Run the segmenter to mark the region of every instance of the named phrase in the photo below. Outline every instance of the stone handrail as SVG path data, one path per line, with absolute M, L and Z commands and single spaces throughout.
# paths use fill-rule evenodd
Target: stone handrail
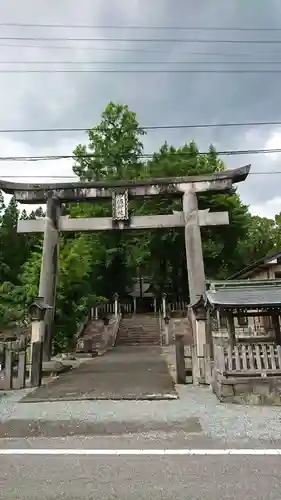
M 100 353 L 103 353 L 115 346 L 117 336 L 121 319 L 121 314 L 120 314 L 116 317 L 114 316 L 110 318 L 109 323 L 104 329 L 104 340 L 103 344 L 100 348 Z
M 159 324 L 160 335 L 161 345 L 164 345 L 164 322 L 163 315 L 161 309 L 159 309 L 159 314 L 158 318 Z
M 115 320 L 112 335 L 112 347 L 116 346 L 115 345 L 118 332 L 122 315 L 120 313 Z
M 77 327 L 77 331 L 75 335 L 75 339 L 77 340 L 83 335 L 85 328 L 87 325 L 90 319 L 90 313 L 88 313 L 84 318 L 78 325 Z

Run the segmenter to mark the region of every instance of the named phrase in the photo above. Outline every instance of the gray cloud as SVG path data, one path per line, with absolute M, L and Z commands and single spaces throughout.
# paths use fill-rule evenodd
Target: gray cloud
M 151 125 L 241 121 L 266 121 L 279 119 L 280 74 L 92 74 L 36 74 L 0 74 L 1 89 L 0 98 L 0 128 L 81 127 L 97 123 L 104 108 L 110 100 L 125 103 L 136 112 L 141 124 Z M 256 0 L 224 0 L 200 1 L 177 0 L 176 4 L 170 0 L 130 0 L 95 0 L 81 0 L 79 5 L 76 0 L 43 1 L 27 0 L 22 4 L 15 0 L 0 5 L 0 22 L 28 23 L 118 25 L 152 25 L 244 27 L 279 27 L 281 5 L 279 0 L 269 0 L 257 4 Z M 205 60 L 230 61 L 253 60 L 281 60 L 281 44 L 193 43 L 120 43 L 108 42 L 96 44 L 75 42 L 36 42 L 37 49 L 24 46 L 34 42 L 0 41 L 0 61 L 101 61 L 97 68 L 107 68 L 104 61 L 203 61 L 199 68 L 206 68 Z M 147 152 L 157 148 L 166 140 L 175 145 L 194 139 L 203 150 L 212 142 L 218 150 L 263 148 L 277 132 L 273 126 L 250 130 L 245 128 L 207 129 L 150 132 L 145 141 Z M 146 31 L 88 29 L 18 28 L 1 28 L 1 36 L 94 37 L 201 38 L 208 40 L 266 38 L 281 39 L 281 32 L 252 32 Z M 76 143 L 83 141 L 83 134 L 38 134 L 0 136 L 0 145 L 3 150 L 21 154 L 62 152 L 69 153 Z M 279 195 L 278 176 L 253 175 L 240 189 L 244 202 L 259 206 Z M 251 162 L 255 171 L 276 170 L 280 161 L 279 157 L 261 156 L 226 158 L 227 164 L 232 167 Z M 35 174 L 39 170 L 51 174 L 70 170 L 70 166 L 59 163 L 53 167 L 49 165 L 0 165 L 0 175 L 13 171 Z M 68 46 L 72 49 L 42 49 L 42 45 Z M 22 47 L 6 48 L 3 44 L 22 44 Z M 218 64 L 215 69 L 232 67 Z M 123 48 L 123 52 L 108 49 Z M 203 54 L 207 52 L 214 53 L 209 57 Z M 107 50 L 89 50 L 90 47 Z M 78 68 L 90 68 L 87 64 Z

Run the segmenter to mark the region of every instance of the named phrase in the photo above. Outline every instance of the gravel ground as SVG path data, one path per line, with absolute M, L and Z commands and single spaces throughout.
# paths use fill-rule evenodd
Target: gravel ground
M 212 393 L 209 387 L 198 387 L 186 386 L 175 386 L 180 399 L 163 401 L 91 401 L 24 403 L 18 403 L 24 394 L 28 394 L 29 390 L 8 393 L 0 395 L 0 419 L 5 426 L 10 423 L 10 429 L 15 423 L 18 427 L 18 435 L 15 430 L 12 435 L 21 437 L 24 428 L 39 421 L 41 427 L 46 427 L 46 422 L 52 422 L 53 429 L 61 427 L 61 435 L 66 436 L 68 423 L 70 432 L 76 427 L 92 429 L 89 435 L 125 435 L 129 433 L 139 433 L 153 431 L 174 432 L 179 433 L 181 427 L 190 435 L 196 434 L 213 440 L 218 439 L 222 442 L 239 442 L 239 440 L 252 440 L 256 443 L 260 442 L 273 443 L 281 439 L 281 420 L 280 407 L 255 407 L 220 403 Z M 168 363 L 172 368 L 174 361 L 173 348 L 164 348 Z M 2 424 L 2 436 L 5 429 Z M 54 436 L 60 435 L 56 430 Z
M 176 386 L 180 398 L 178 400 L 166 401 L 88 401 L 41 403 L 18 403 L 20 396 L 18 392 L 11 393 L 7 396 L 3 396 L 0 400 L 0 418 L 3 423 L 12 420 L 18 420 L 33 421 L 38 420 L 47 421 L 65 421 L 69 420 L 103 424 L 122 424 L 123 426 L 143 423 L 146 429 L 150 424 L 161 423 L 185 422 L 191 417 L 198 419 L 204 436 L 229 441 L 247 438 L 259 440 L 281 440 L 281 423 L 280 408 L 270 407 L 260 407 L 244 406 L 220 403 L 211 392 L 209 387 L 195 388 L 191 386 Z

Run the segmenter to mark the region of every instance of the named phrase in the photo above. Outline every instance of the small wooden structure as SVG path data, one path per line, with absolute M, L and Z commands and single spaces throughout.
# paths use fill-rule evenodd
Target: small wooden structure
M 281 312 L 281 280 L 264 280 L 260 281 L 256 280 L 251 281 L 247 280 L 242 281 L 220 281 L 207 283 L 206 300 L 206 304 L 209 314 L 210 329 L 212 329 L 213 337 L 222 338 L 226 336 L 229 343 L 234 346 L 237 342 L 259 341 L 274 342 L 281 346 L 280 322 L 279 320 Z
M 209 314 L 209 326 L 214 325 L 212 320 L 216 319 L 221 331 L 225 328 L 228 335 L 227 341 L 221 337 L 215 337 L 213 346 L 214 362 L 212 377 L 212 384 L 213 390 L 221 401 L 276 404 L 281 405 L 281 347 L 280 324 L 281 300 L 281 280 L 268 280 L 264 281 L 235 281 L 208 283 L 206 295 L 206 304 Z M 237 335 L 236 328 L 240 334 L 241 325 L 237 319 L 242 317 L 247 319 L 243 324 L 247 324 L 249 318 L 251 323 L 242 338 Z

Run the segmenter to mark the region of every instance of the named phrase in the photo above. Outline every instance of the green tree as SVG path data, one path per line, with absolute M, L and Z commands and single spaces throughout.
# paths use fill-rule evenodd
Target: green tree
M 78 145 L 74 151 L 76 162 L 73 168 L 74 173 L 78 175 L 81 180 L 86 180 L 91 181 L 112 178 L 122 179 L 125 178 L 135 178 L 140 175 L 142 168 L 142 164 L 140 158 L 143 152 L 143 145 L 139 138 L 146 133 L 140 127 L 135 113 L 129 111 L 128 107 L 120 104 L 115 104 L 111 102 L 108 105 L 102 115 L 101 123 L 88 131 L 89 142 L 88 145 Z
M 274 222 L 275 222 L 274 239 L 274 249 L 276 252 L 281 251 L 281 211 L 280 213 L 275 215 Z
M 12 283 L 19 283 L 18 279 L 21 267 L 28 257 L 28 244 L 27 246 L 28 237 L 25 235 L 17 233 L 17 224 L 19 216 L 19 209 L 16 201 L 14 197 L 12 197 L 7 207 L 2 210 L 0 233 L 0 264 L 0 278 L 0 282 L 8 281 Z
M 257 216 L 249 216 L 248 218 L 247 229 L 245 237 L 240 240 L 238 248 L 239 260 L 243 260 L 243 267 L 248 265 L 264 257 L 269 254 L 279 250 L 281 242 L 279 238 L 280 231 L 279 228 L 279 216 L 275 216 L 275 220 Z
M 25 309 L 23 297 L 23 291 L 21 286 L 16 286 L 9 282 L 5 282 L 0 284 L 0 331 L 7 330 L 23 324 L 25 317 Z
M 141 156 L 143 152 L 143 145 L 140 139 L 144 134 L 136 118 L 136 114 L 130 111 L 127 106 L 110 103 L 102 115 L 101 124 L 88 131 L 89 141 L 88 145 L 79 145 L 74 151 L 75 158 L 74 173 L 78 175 L 81 180 L 96 181 L 94 180 L 133 179 L 144 175 L 145 168 L 141 160 Z M 99 248 L 92 278 L 96 280 L 97 292 L 102 295 L 109 296 L 116 292 L 124 296 L 131 281 L 131 271 L 129 264 L 135 265 L 129 258 L 127 246 L 128 238 L 115 231 L 107 234 L 92 235 L 88 237 L 94 247 Z M 101 202 L 97 205 L 74 205 L 70 210 L 71 216 L 111 216 L 111 202 Z

